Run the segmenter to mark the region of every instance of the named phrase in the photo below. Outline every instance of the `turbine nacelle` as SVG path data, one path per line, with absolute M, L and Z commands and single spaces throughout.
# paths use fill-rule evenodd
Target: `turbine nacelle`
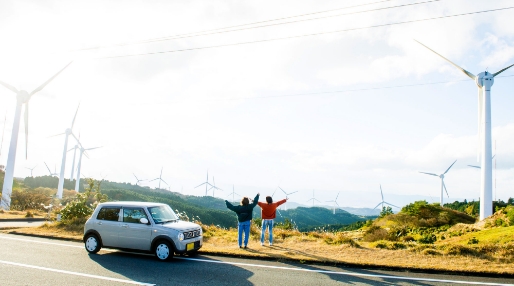
M 486 86 L 491 87 L 494 83 L 494 74 L 488 73 L 490 72 L 484 71 L 486 72 L 479 73 L 475 78 L 475 82 L 478 87 L 481 88 Z
M 29 99 L 30 99 L 30 95 L 27 91 L 23 90 L 20 90 L 17 94 L 17 100 L 21 101 L 24 104 L 28 103 Z

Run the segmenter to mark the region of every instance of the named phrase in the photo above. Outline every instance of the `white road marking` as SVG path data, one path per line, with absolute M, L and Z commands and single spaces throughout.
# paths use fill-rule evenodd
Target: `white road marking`
M 327 274 L 332 274 L 363 277 L 370 277 L 388 279 L 431 282 L 448 283 L 462 284 L 485 285 L 514 285 L 514 284 L 496 283 L 476 282 L 470 281 L 448 280 L 442 279 L 420 278 L 398 276 L 394 276 L 375 274 L 369 274 L 345 272 L 341 272 L 324 270 L 320 270 L 300 268 L 254 264 L 211 260 L 201 259 L 197 258 L 175 257 L 177 259 L 202 262 L 234 265 L 252 267 L 266 268 L 296 271 L 311 272 Z M 35 243 L 50 244 L 61 246 L 69 247 L 82 248 L 82 246 L 78 246 L 67 244 L 54 243 L 36 240 L 14 238 L 4 235 L 0 235 L 1 238 Z M 113 252 L 118 250 L 103 249 L 102 250 Z M 152 284 L 142 284 L 145 285 L 154 285 Z M 123 250 L 118 252 L 124 252 Z
M 0 263 L 16 266 L 29 268 L 47 271 L 55 272 L 65 274 L 80 276 L 91 278 L 99 279 L 130 284 L 143 285 L 156 285 L 147 283 L 121 279 L 103 276 L 94 275 L 83 273 L 69 271 L 38 266 L 19 263 L 18 263 L 7 261 L 0 260 Z
M 352 273 L 350 272 L 341 272 L 325 270 L 321 270 L 300 268 L 296 268 L 279 266 L 275 266 L 255 264 L 232 262 L 218 261 L 195 258 L 175 257 L 178 259 L 193 261 L 212 263 L 225 264 L 240 266 L 267 268 L 285 270 L 296 271 L 311 272 L 327 274 L 332 274 L 363 277 L 368 277 L 388 279 L 404 280 L 413 281 L 433 282 L 446 283 L 463 284 L 486 285 L 514 285 L 514 284 L 497 283 L 475 282 L 470 281 L 448 280 L 441 279 L 421 278 L 408 277 L 398 276 L 394 276 L 375 274 Z

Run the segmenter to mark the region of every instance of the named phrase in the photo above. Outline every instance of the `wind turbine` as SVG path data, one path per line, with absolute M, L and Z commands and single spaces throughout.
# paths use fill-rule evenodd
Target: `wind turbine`
M 211 188 L 208 190 L 211 190 L 212 188 L 213 192 L 213 198 L 215 195 L 215 190 L 218 190 L 223 191 L 223 190 L 215 186 L 215 181 L 213 176 L 213 184 Z
M 492 152 L 491 129 L 491 89 L 494 82 L 494 77 L 500 74 L 514 65 L 513 64 L 502 69 L 494 73 L 490 73 L 487 71 L 475 75 L 457 65 L 441 55 L 419 42 L 417 42 L 444 59 L 450 63 L 470 78 L 475 81 L 478 88 L 478 132 L 479 150 L 478 155 L 481 156 L 481 176 L 480 199 L 480 221 L 492 215 Z
M 0 144 L 0 157 L 1 155 L 2 150 L 3 148 L 3 144 L 5 132 L 6 122 L 7 111 L 6 110 L 6 114 L 5 114 L 3 127 L 2 138 Z
M 61 133 L 53 136 L 65 135 L 65 139 L 63 153 L 62 158 L 61 169 L 59 179 L 57 194 L 57 198 L 62 199 L 63 190 L 64 184 L 64 176 L 66 161 L 66 156 L 68 151 L 67 148 L 68 142 L 68 138 L 71 134 L 77 141 L 78 142 L 79 141 L 73 133 L 72 131 L 74 124 L 80 105 L 80 103 L 77 108 L 76 112 L 73 118 L 70 128 L 67 128 L 64 133 Z
M 481 167 L 476 165 L 467 165 L 467 166 L 475 168 L 481 169 Z M 493 154 L 492 159 L 494 159 L 495 155 L 494 156 Z
M 203 183 L 195 187 L 196 188 L 201 186 L 205 184 L 206 185 L 206 189 L 205 196 L 207 196 L 208 188 L 207 190 L 208 186 L 214 187 L 212 186 L 214 185 L 211 185 L 208 181 L 208 170 L 207 173 L 207 177 L 206 182 Z
M 295 191 L 290 193 L 286 193 L 282 188 L 278 186 L 278 187 L 286 196 L 286 198 L 290 195 L 295 193 L 299 191 Z M 284 203 L 284 210 L 287 210 L 287 203 L 288 202 Z
M 443 205 L 443 188 L 446 192 L 448 197 L 449 197 L 446 187 L 444 183 L 444 176 L 450 169 L 455 163 L 458 160 L 455 160 L 448 168 L 445 172 L 439 175 L 432 173 L 423 172 L 419 171 L 419 173 L 421 173 L 433 176 L 439 177 L 441 180 L 441 191 L 440 202 L 441 208 Z
M 81 149 L 79 148 L 80 140 L 80 134 L 79 132 L 79 136 L 77 140 L 76 145 L 72 148 L 67 151 L 75 150 L 74 151 L 74 153 L 72 163 L 71 173 L 70 177 L 70 181 L 72 181 L 74 176 L 75 161 L 76 157 L 76 153 L 77 149 Z
M 28 168 L 28 167 L 25 168 L 31 170 L 31 177 L 33 177 L 33 173 L 32 175 L 34 169 L 38 166 L 37 165 L 32 168 Z
M 231 195 L 232 195 L 233 199 L 232 203 L 233 202 L 235 202 L 235 200 L 234 195 L 238 194 L 236 195 L 241 196 L 239 194 L 235 193 L 234 186 L 233 184 L 233 192 L 227 196 L 227 197 Z
M 18 137 L 22 107 L 25 103 L 24 121 L 25 125 L 25 137 L 26 157 L 27 159 L 28 147 L 27 149 L 28 141 L 28 103 L 33 95 L 40 91 L 58 75 L 71 64 L 71 62 L 45 82 L 30 93 L 24 90 L 19 90 L 8 84 L 0 81 L 0 84 L 17 94 L 17 103 L 15 111 L 11 139 L 5 173 L 2 194 L 2 198 L 0 204 L 0 208 L 7 210 L 9 210 L 10 206 L 15 164 Z
M 81 163 L 82 155 L 85 155 L 88 159 L 89 157 L 86 151 L 92 150 L 103 147 L 101 145 L 100 147 L 86 148 L 88 149 L 84 148 L 80 143 L 80 150 L 79 159 L 77 165 L 77 174 L 75 187 L 75 191 L 78 192 L 79 192 L 80 181 L 81 169 Z
M 161 181 L 165 183 L 165 184 L 169 186 L 162 178 L 163 167 L 162 166 L 160 176 L 157 178 L 150 180 L 149 182 L 157 180 L 159 180 L 159 184 L 158 187 L 160 190 L 161 186 Z
M 314 208 L 314 202 L 317 201 L 321 203 L 320 201 L 315 198 L 314 193 L 314 189 L 313 191 L 313 197 L 307 201 L 307 202 L 312 200 L 313 206 Z
M 47 164 L 45 163 L 47 162 L 44 162 L 46 167 L 47 167 L 47 168 L 49 172 L 50 176 L 57 176 L 57 174 L 55 168 L 54 169 L 54 173 L 52 173 Z
M 336 204 L 338 208 L 339 207 L 340 207 L 337 202 L 337 199 L 340 193 L 338 193 L 335 199 L 336 200 L 330 201 L 326 201 L 329 202 L 334 202 L 335 204 L 333 210 L 333 214 L 335 215 Z
M 382 205 L 381 209 L 383 210 L 384 208 L 384 204 L 385 204 L 396 207 L 396 208 L 400 208 L 399 207 L 384 201 L 383 191 L 382 190 L 381 186 L 380 184 L 380 188 L 382 200 L 375 208 L 372 209 L 376 209 L 378 206 Z
M 133 174 L 137 181 L 136 183 L 136 187 L 140 181 L 145 181 L 141 179 L 137 179 L 139 178 L 133 173 Z

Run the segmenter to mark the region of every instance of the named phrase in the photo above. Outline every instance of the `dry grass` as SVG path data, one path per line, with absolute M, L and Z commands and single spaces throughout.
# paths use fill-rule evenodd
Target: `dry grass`
M 275 228 L 273 246 L 260 246 L 260 230 L 252 225 L 248 249 L 239 249 L 237 241 L 237 229 L 224 229 L 213 226 L 202 225 L 204 233 L 204 244 L 201 252 L 205 254 L 218 254 L 245 257 L 263 258 L 281 260 L 293 260 L 305 262 L 342 263 L 360 265 L 368 265 L 409 269 L 424 269 L 463 272 L 472 272 L 506 274 L 514 274 L 514 244 L 506 244 L 502 246 L 492 244 L 468 245 L 463 245 L 459 243 L 441 243 L 433 245 L 423 245 L 412 242 L 402 242 L 380 241 L 369 243 L 362 240 L 363 232 L 358 231 L 334 233 L 321 233 L 313 232 L 305 233 Z M 35 228 L 23 228 L 12 230 L 4 230 L 2 232 L 57 237 L 81 241 L 82 237 L 82 231 L 80 227 L 69 229 L 54 223 Z
M 27 217 L 27 213 L 30 212 L 33 216 L 31 217 L 38 218 L 42 218 L 44 217 L 46 213 L 37 210 L 21 211 L 13 211 L 15 210 L 8 211 L 0 210 L 0 219 L 10 219 L 25 218 Z

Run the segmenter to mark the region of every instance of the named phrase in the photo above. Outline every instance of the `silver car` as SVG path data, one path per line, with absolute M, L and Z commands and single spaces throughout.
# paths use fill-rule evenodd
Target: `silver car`
M 103 247 L 135 250 L 154 253 L 160 261 L 170 260 L 174 254 L 182 254 L 195 255 L 202 246 L 203 242 L 202 228 L 197 224 L 180 220 L 168 204 L 144 202 L 108 202 L 99 204 L 85 224 L 83 240 L 85 244 L 85 249 L 90 253 L 96 253 Z

